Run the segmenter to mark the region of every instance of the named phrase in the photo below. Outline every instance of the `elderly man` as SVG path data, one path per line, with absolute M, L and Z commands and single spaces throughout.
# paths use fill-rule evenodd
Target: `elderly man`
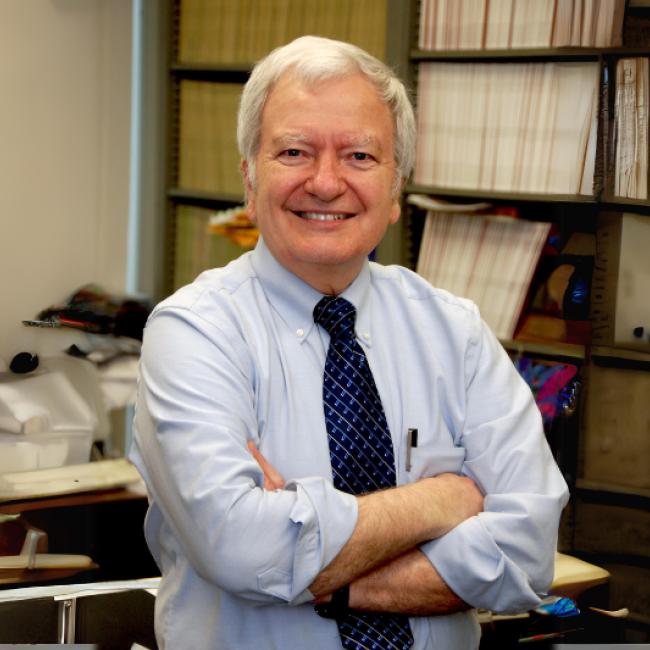
M 273 52 L 255 67 L 241 99 L 238 132 L 249 209 L 262 234 L 256 249 L 223 268 L 211 270 L 157 306 L 149 321 L 144 338 L 135 438 L 131 455 L 151 491 L 145 535 L 164 576 L 156 603 L 156 632 L 161 648 L 240 649 L 476 648 L 480 634 L 474 607 L 515 612 L 535 606 L 551 580 L 559 514 L 566 501 L 566 486 L 545 443 L 539 414 L 529 391 L 471 303 L 434 288 L 406 269 L 369 263 L 368 256 L 400 214 L 399 193 L 413 163 L 415 130 L 413 113 L 403 85 L 382 63 L 350 44 L 305 36 Z

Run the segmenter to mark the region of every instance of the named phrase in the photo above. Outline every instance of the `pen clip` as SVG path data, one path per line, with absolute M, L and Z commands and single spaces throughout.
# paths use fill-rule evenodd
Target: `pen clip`
M 412 449 L 417 446 L 418 428 L 407 428 L 406 451 L 406 471 L 410 472 L 412 466 L 411 463 L 411 457 Z

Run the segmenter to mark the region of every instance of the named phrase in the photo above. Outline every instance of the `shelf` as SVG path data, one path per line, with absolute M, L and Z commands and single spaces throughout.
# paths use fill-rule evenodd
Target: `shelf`
M 556 342 L 537 342 L 518 340 L 499 340 L 504 348 L 511 352 L 520 353 L 535 354 L 578 361 L 583 361 L 589 356 L 594 363 L 600 366 L 650 371 L 650 352 L 647 345 L 639 346 L 639 350 L 607 347 L 600 346 L 591 348 L 589 355 L 585 345 Z
M 479 199 L 487 201 L 524 202 L 591 205 L 598 206 L 601 210 L 632 211 L 644 214 L 650 214 L 650 200 L 636 199 L 628 199 L 623 197 L 575 195 L 566 195 L 535 193 L 528 193 L 501 191 L 426 186 L 415 184 L 409 184 L 404 188 L 406 193 L 465 198 L 474 200 Z
M 635 212 L 639 212 L 645 214 L 650 214 L 650 200 L 624 198 L 624 197 L 601 196 L 599 203 L 600 203 L 603 208 L 617 211 L 624 210 L 631 210 Z
M 525 48 L 489 50 L 412 50 L 410 54 L 411 61 L 416 62 L 438 61 L 445 62 L 476 60 L 483 62 L 524 62 L 533 60 L 548 61 L 594 61 L 607 56 L 619 57 L 624 56 L 650 56 L 650 48 L 628 48 L 624 47 L 606 48 L 590 48 L 566 47 L 564 48 Z
M 650 371 L 650 351 L 647 345 L 639 344 L 638 350 L 615 347 L 593 347 L 591 351 L 591 358 L 593 362 L 600 366 L 624 369 Z
M 523 354 L 533 354 L 576 361 L 583 361 L 589 356 L 593 362 L 599 366 L 650 371 L 650 353 L 647 345 L 637 351 L 628 349 L 605 347 L 592 347 L 588 355 L 586 345 L 555 342 L 512 340 L 499 340 L 505 349 L 511 352 Z
M 584 345 L 564 343 L 560 342 L 536 342 L 516 340 L 500 340 L 503 347 L 508 351 L 523 354 L 533 354 L 557 358 L 564 358 L 574 361 L 584 361 L 586 354 L 586 349 Z
M 529 202 L 583 204 L 590 204 L 594 205 L 598 203 L 597 199 L 593 196 L 532 193 L 524 193 L 457 188 L 446 188 L 420 185 L 416 184 L 408 184 L 405 188 L 405 193 L 415 193 L 442 196 L 465 197 L 475 199 L 508 201 L 509 202 L 518 202 L 522 201 Z
M 489 62 L 494 61 L 520 62 L 532 59 L 539 59 L 545 61 L 566 61 L 597 60 L 601 54 L 602 50 L 581 48 L 527 48 L 523 49 L 473 50 L 411 50 L 410 59 L 415 62 L 440 61 L 446 62 L 455 60 L 465 62 L 472 60 Z
M 589 500 L 600 502 L 606 501 L 612 505 L 620 505 L 647 510 L 650 505 L 650 489 L 633 487 L 610 483 L 577 478 L 576 483 L 576 491 L 582 496 Z
M 125 488 L 95 490 L 76 494 L 71 494 L 5 502 L 0 503 L 0 512 L 4 514 L 21 513 L 36 510 L 51 509 L 129 501 L 142 501 L 147 499 L 145 492 Z
M 197 64 L 175 63 L 170 68 L 170 72 L 173 77 L 180 79 L 208 81 L 242 83 L 246 82 L 254 64 L 234 64 Z
M 221 193 L 179 188 L 170 188 L 167 193 L 168 198 L 175 203 L 199 206 L 209 208 L 221 209 L 226 204 L 243 204 L 245 200 L 243 194 L 221 192 Z

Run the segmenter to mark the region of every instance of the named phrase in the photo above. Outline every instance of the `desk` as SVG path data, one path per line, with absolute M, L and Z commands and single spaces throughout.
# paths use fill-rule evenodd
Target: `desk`
M 147 499 L 142 493 L 128 488 L 115 488 L 117 489 L 101 490 L 43 498 L 11 501 L 0 503 L 0 514 L 20 514 L 34 510 L 50 509 L 92 504 L 96 505 L 106 503 Z
M 554 576 L 550 591 L 554 594 L 568 597 L 576 600 L 587 590 L 597 586 L 606 584 L 610 578 L 610 574 L 607 570 L 574 557 L 560 553 L 556 553 Z

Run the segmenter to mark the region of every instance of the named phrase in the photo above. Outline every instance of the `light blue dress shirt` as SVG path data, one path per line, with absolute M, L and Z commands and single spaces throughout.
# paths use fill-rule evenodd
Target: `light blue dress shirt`
M 148 323 L 143 343 L 134 442 L 130 456 L 147 482 L 151 503 L 145 526 L 147 541 L 164 575 L 156 604 L 156 632 L 161 649 L 295 649 L 332 650 L 341 648 L 336 622 L 320 618 L 313 610 L 308 586 L 348 541 L 357 520 L 356 499 L 333 488 L 322 400 L 322 376 L 329 336 L 313 322 L 312 310 L 321 295 L 282 267 L 261 240 L 256 249 L 223 268 L 209 271 L 156 307 Z M 398 485 L 444 472 L 464 473 L 474 479 L 485 494 L 485 511 L 421 548 L 454 592 L 471 605 L 498 611 L 520 611 L 534 606 L 551 581 L 559 515 L 567 499 L 566 485 L 545 442 L 539 413 L 528 388 L 471 303 L 434 288 L 408 269 L 368 263 L 343 295 L 358 308 L 356 334 L 370 361 L 394 443 Z M 480 631 L 474 611 L 445 616 L 411 618 L 416 649 L 456 650 L 477 647 Z M 288 482 L 284 490 L 264 491 L 262 473 L 246 448 L 251 439 Z M 419 429 L 418 447 L 412 449 L 410 472 L 406 468 L 407 429 Z

